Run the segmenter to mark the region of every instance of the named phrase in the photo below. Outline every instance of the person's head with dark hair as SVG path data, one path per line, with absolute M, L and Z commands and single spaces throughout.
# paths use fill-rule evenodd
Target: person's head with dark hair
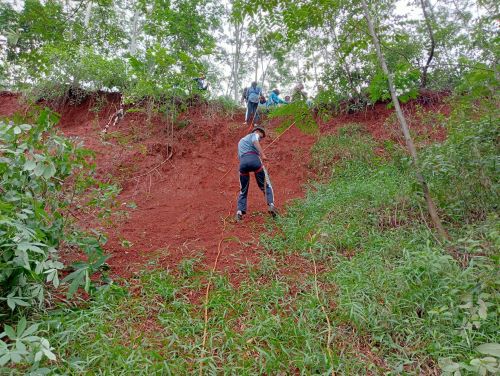
M 253 128 L 252 133 L 259 133 L 259 134 L 261 138 L 265 138 L 266 135 L 265 130 L 264 128 L 258 125 L 257 125 Z
M 255 81 L 254 80 L 251 84 L 251 85 L 254 89 L 257 85 L 257 82 Z
M 277 95 L 281 94 L 280 93 L 279 89 L 276 88 L 272 91 Z

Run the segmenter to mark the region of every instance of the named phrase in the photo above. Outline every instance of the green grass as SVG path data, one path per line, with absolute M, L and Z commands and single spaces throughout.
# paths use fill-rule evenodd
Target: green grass
M 375 370 L 377 366 L 371 364 L 353 349 L 331 345 L 334 350 L 330 355 L 326 349 L 326 321 L 313 290 L 313 280 L 310 275 L 297 283 L 296 279 L 282 274 L 277 267 L 269 269 L 271 254 L 266 261 L 254 266 L 250 278 L 235 288 L 225 276 L 216 275 L 208 303 L 209 313 L 207 346 L 202 350 L 203 320 L 203 292 L 208 273 L 201 271 L 184 278 L 181 274 L 157 270 L 146 273 L 127 287 L 113 285 L 102 290 L 87 308 L 74 310 L 65 308 L 54 310 L 40 319 L 48 333 L 51 345 L 58 349 L 58 362 L 50 366 L 54 372 L 66 374 L 146 375 L 157 374 L 184 374 L 198 372 L 200 365 L 205 373 L 250 375 L 257 374 L 276 374 L 284 370 L 296 371 L 302 374 L 328 374 L 333 369 L 345 374 L 360 373 L 368 366 Z M 197 292 L 198 298 L 191 302 L 193 291 Z M 326 304 L 334 304 L 323 295 Z
M 280 236 L 267 235 L 263 240 L 269 251 L 280 253 L 298 253 L 306 257 L 309 246 L 324 263 L 326 271 L 321 277 L 338 287 L 336 296 L 332 298 L 338 304 L 335 312 L 337 324 L 344 323 L 354 326 L 359 333 L 370 337 L 372 342 L 392 370 L 398 374 L 409 369 L 416 373 L 424 373 L 442 357 L 464 362 L 484 356 L 474 350 L 482 343 L 499 343 L 499 317 L 497 308 L 500 301 L 498 263 L 498 218 L 493 212 L 488 219 L 467 227 L 454 227 L 450 244 L 440 245 L 427 226 L 420 200 L 414 193 L 414 179 L 409 169 L 400 157 L 384 161 L 366 151 L 360 133 L 351 131 L 328 137 L 316 145 L 313 160 L 321 172 L 328 165 L 333 179 L 328 183 L 314 186 L 304 200 L 289 209 L 287 216 L 280 219 Z M 464 267 L 448 254 L 450 249 L 461 255 L 469 254 L 470 262 Z M 330 163 L 333 154 L 337 154 L 336 163 Z

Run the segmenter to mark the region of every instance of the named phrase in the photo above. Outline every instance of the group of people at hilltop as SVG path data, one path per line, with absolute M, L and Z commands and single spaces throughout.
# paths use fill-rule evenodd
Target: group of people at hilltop
M 297 101 L 307 101 L 307 94 L 304 90 L 304 85 L 300 83 L 293 90 L 292 96 L 285 96 L 284 100 L 280 96 L 280 91 L 276 88 L 270 92 L 269 96 L 266 100 L 261 87 L 260 88 L 254 80 L 249 87 L 244 89 L 242 99 L 246 104 L 245 124 L 249 124 L 253 126 L 250 133 L 240 139 L 237 149 L 237 153 L 239 161 L 239 171 L 240 191 L 237 201 L 237 205 L 236 220 L 240 222 L 247 211 L 247 199 L 250 181 L 250 173 L 254 173 L 257 184 L 260 189 L 264 194 L 269 213 L 274 217 L 277 215 L 274 199 L 274 191 L 268 174 L 263 162 L 267 159 L 264 150 L 260 144 L 261 140 L 265 138 L 266 132 L 262 126 L 257 125 L 260 119 L 258 111 L 260 106 L 267 110 L 275 106 L 282 105 Z M 194 79 L 196 83 L 198 90 L 207 90 L 209 86 L 204 74 Z
M 245 124 L 257 124 L 260 118 L 258 112 L 259 106 L 268 110 L 273 107 L 278 105 L 291 103 L 293 101 L 307 101 L 307 94 L 304 90 L 304 85 L 300 83 L 294 87 L 292 96 L 285 96 L 284 100 L 280 96 L 280 90 L 276 88 L 270 92 L 269 96 L 267 100 L 263 94 L 262 88 L 258 86 L 257 82 L 253 81 L 251 85 L 243 90 L 241 101 L 247 104 L 246 105 L 247 109 L 245 117 Z
M 280 98 L 280 92 L 277 88 L 271 91 L 267 100 L 263 95 L 261 86 L 260 88 L 254 80 L 249 87 L 244 89 L 242 96 L 242 101 L 246 102 L 247 108 L 245 119 L 245 124 L 255 125 L 250 133 L 239 140 L 238 148 L 240 191 L 238 198 L 237 205 L 236 221 L 241 221 L 247 210 L 247 198 L 250 180 L 250 173 L 253 172 L 258 186 L 264 194 L 269 212 L 273 217 L 277 215 L 277 212 L 274 201 L 274 191 L 268 174 L 263 162 L 267 159 L 260 142 L 266 135 L 265 129 L 257 124 L 260 122 L 258 110 L 260 105 L 266 109 L 280 105 L 285 105 L 291 102 L 300 101 L 307 101 L 307 94 L 304 90 L 304 85 L 300 83 L 293 90 L 292 97 L 286 96 L 284 99 Z

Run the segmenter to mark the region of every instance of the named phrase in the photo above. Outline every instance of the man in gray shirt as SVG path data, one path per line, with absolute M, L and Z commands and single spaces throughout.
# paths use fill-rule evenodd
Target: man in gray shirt
M 277 215 L 277 211 L 274 205 L 274 198 L 273 189 L 268 175 L 261 161 L 267 159 L 261 146 L 259 140 L 265 137 L 265 130 L 258 126 L 253 129 L 251 133 L 241 139 L 238 144 L 238 156 L 240 163 L 239 169 L 240 175 L 240 193 L 238 197 L 236 220 L 241 221 L 247 209 L 247 198 L 250 180 L 250 173 L 254 172 L 258 186 L 265 195 L 269 210 L 269 212 L 273 217 Z

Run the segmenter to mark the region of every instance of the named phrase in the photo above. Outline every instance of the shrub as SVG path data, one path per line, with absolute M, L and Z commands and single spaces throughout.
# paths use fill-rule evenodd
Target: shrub
M 269 117 L 272 118 L 284 118 L 285 120 L 278 130 L 279 132 L 284 130 L 293 123 L 302 131 L 306 133 L 313 133 L 318 130 L 318 126 L 314 118 L 310 109 L 305 101 L 292 102 L 292 103 L 276 107 L 270 112 Z
M 500 158 L 498 154 L 499 127 L 500 123 L 497 117 L 481 117 L 483 118 L 459 121 L 450 127 L 448 139 L 444 143 L 434 145 L 423 152 L 422 159 L 422 165 L 425 175 L 429 177 L 429 185 L 440 206 L 452 221 L 472 221 L 485 218 L 487 212 L 498 209 L 499 195 L 499 173 Z
M 82 284 L 88 292 L 90 288 L 90 275 L 102 265 L 106 259 L 99 241 L 93 237 L 89 237 L 69 227 L 69 221 L 62 215 L 70 203 L 68 195 L 63 188 L 65 181 L 72 176 L 78 181 L 74 171 L 83 172 L 89 165 L 85 159 L 91 154 L 70 140 L 57 134 L 52 126 L 59 120 L 55 114 L 46 109 L 41 111 L 34 125 L 13 122 L 0 122 L 0 174 L 2 194 L 0 200 L 0 248 L 1 252 L 0 267 L 0 310 L 4 311 L 8 308 L 12 311 L 24 307 L 43 304 L 48 282 L 56 289 L 60 284 L 59 273 L 64 266 L 60 261 L 58 250 L 64 242 L 76 245 L 84 250 L 88 257 L 87 261 L 78 265 L 76 270 L 64 279 L 71 284 L 68 292 L 70 296 Z

